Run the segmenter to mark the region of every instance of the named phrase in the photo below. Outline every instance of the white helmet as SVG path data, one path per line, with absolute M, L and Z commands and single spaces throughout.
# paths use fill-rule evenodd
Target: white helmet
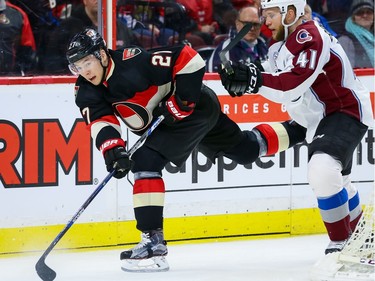
M 306 0 L 262 0 L 261 3 L 262 9 L 266 9 L 270 8 L 279 7 L 281 13 L 285 13 L 286 12 L 289 5 L 293 5 L 296 9 L 296 14 L 297 18 L 298 18 L 303 15 L 304 15 L 304 9 L 306 4 Z

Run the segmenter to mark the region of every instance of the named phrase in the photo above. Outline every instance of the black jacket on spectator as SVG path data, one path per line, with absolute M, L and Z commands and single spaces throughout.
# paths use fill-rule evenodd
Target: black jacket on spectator
M 86 13 L 83 5 L 73 9 L 70 17 L 61 21 L 60 25 L 56 27 L 49 37 L 43 64 L 44 72 L 47 74 L 70 74 L 68 67 L 68 63 L 65 57 L 67 46 L 68 43 L 73 36 L 88 27 L 97 29 L 92 22 Z M 117 25 L 117 32 L 116 49 L 123 48 L 127 46 L 137 44 L 136 38 L 130 29 L 118 20 Z
M 24 75 L 35 66 L 35 53 L 36 49 L 34 37 L 27 16 L 20 8 L 8 3 L 6 5 L 6 9 L 2 11 L 0 26 L 0 75 Z

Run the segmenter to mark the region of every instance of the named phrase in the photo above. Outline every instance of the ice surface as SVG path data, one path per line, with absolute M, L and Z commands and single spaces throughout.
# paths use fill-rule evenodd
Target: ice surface
M 327 235 L 314 235 L 245 240 L 208 242 L 202 241 L 198 243 L 180 244 L 169 243 L 168 247 L 169 251 L 168 258 L 171 271 L 155 273 L 129 273 L 121 270 L 119 256 L 121 251 L 129 247 L 102 248 L 93 250 L 65 251 L 54 250 L 48 255 L 46 262 L 57 274 L 56 281 L 62 280 L 67 281 L 137 281 L 141 280 L 154 281 L 269 281 L 308 281 L 309 272 L 312 265 L 323 256 L 324 250 L 329 241 Z M 35 281 L 40 280 L 34 268 L 37 261 L 42 253 L 15 255 L 0 255 L 0 281 Z

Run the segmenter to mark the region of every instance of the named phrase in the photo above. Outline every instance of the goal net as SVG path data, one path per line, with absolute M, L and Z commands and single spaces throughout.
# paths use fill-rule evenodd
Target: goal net
M 375 250 L 374 241 L 375 225 L 374 192 L 372 192 L 370 200 L 364 211 L 362 216 L 357 225 L 356 229 L 341 252 L 332 253 L 325 256 L 314 265 L 311 271 L 311 280 L 316 281 L 358 281 L 375 281 Z

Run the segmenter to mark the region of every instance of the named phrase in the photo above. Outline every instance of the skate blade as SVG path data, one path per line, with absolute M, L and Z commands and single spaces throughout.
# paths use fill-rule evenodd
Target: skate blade
M 168 271 L 169 269 L 169 265 L 165 257 L 161 256 L 157 256 L 159 257 L 154 257 L 147 259 L 133 260 L 135 259 L 128 259 L 122 260 L 122 264 L 121 268 L 123 271 L 130 272 L 161 272 Z

